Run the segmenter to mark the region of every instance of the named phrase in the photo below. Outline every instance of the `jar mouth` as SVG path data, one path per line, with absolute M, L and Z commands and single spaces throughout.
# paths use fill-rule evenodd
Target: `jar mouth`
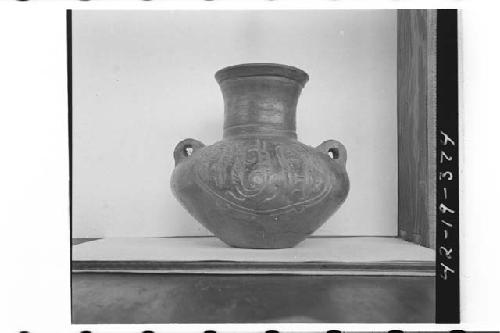
M 287 78 L 292 80 L 304 87 L 305 83 L 309 80 L 309 75 L 302 70 L 292 66 L 273 63 L 245 63 L 247 64 L 242 64 L 226 67 L 216 72 L 215 77 L 216 81 L 220 84 L 224 81 L 230 79 L 250 77 L 270 76 Z

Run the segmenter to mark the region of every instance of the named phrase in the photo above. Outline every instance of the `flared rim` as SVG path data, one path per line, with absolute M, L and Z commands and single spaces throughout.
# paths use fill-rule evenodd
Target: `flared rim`
M 248 77 L 269 76 L 284 77 L 295 81 L 303 87 L 309 79 L 309 75 L 302 70 L 292 66 L 273 63 L 245 63 L 247 64 L 242 64 L 226 67 L 216 72 L 215 77 L 216 80 L 219 84 L 224 81 L 230 79 Z

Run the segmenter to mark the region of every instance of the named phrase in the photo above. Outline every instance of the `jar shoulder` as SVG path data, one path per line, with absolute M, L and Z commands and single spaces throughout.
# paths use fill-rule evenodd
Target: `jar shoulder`
M 345 166 L 332 160 L 331 156 L 316 147 L 309 146 L 303 143 L 298 140 L 284 137 L 262 136 L 249 137 L 226 138 L 199 149 L 188 159 L 184 162 L 186 166 L 205 165 L 209 165 L 213 169 L 218 164 L 218 168 L 227 169 L 231 167 L 246 169 L 267 169 L 268 172 L 294 172 L 299 173 L 313 170 L 325 172 L 330 172 L 338 175 L 347 174 Z

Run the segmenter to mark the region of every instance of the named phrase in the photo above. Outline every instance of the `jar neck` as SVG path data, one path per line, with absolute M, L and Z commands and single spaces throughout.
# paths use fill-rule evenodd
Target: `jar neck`
M 280 136 L 292 138 L 297 138 L 296 129 L 296 106 L 302 87 L 295 81 L 287 78 L 272 76 L 257 76 L 228 79 L 220 83 L 224 101 L 224 125 L 223 138 L 243 136 L 264 135 Z

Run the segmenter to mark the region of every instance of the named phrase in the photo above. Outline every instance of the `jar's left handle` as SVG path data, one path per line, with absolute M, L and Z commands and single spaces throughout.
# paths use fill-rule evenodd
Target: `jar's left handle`
M 201 142 L 197 140 L 190 138 L 183 140 L 177 144 L 174 150 L 174 156 L 175 164 L 176 166 L 183 161 L 188 158 L 196 151 L 206 146 Z

